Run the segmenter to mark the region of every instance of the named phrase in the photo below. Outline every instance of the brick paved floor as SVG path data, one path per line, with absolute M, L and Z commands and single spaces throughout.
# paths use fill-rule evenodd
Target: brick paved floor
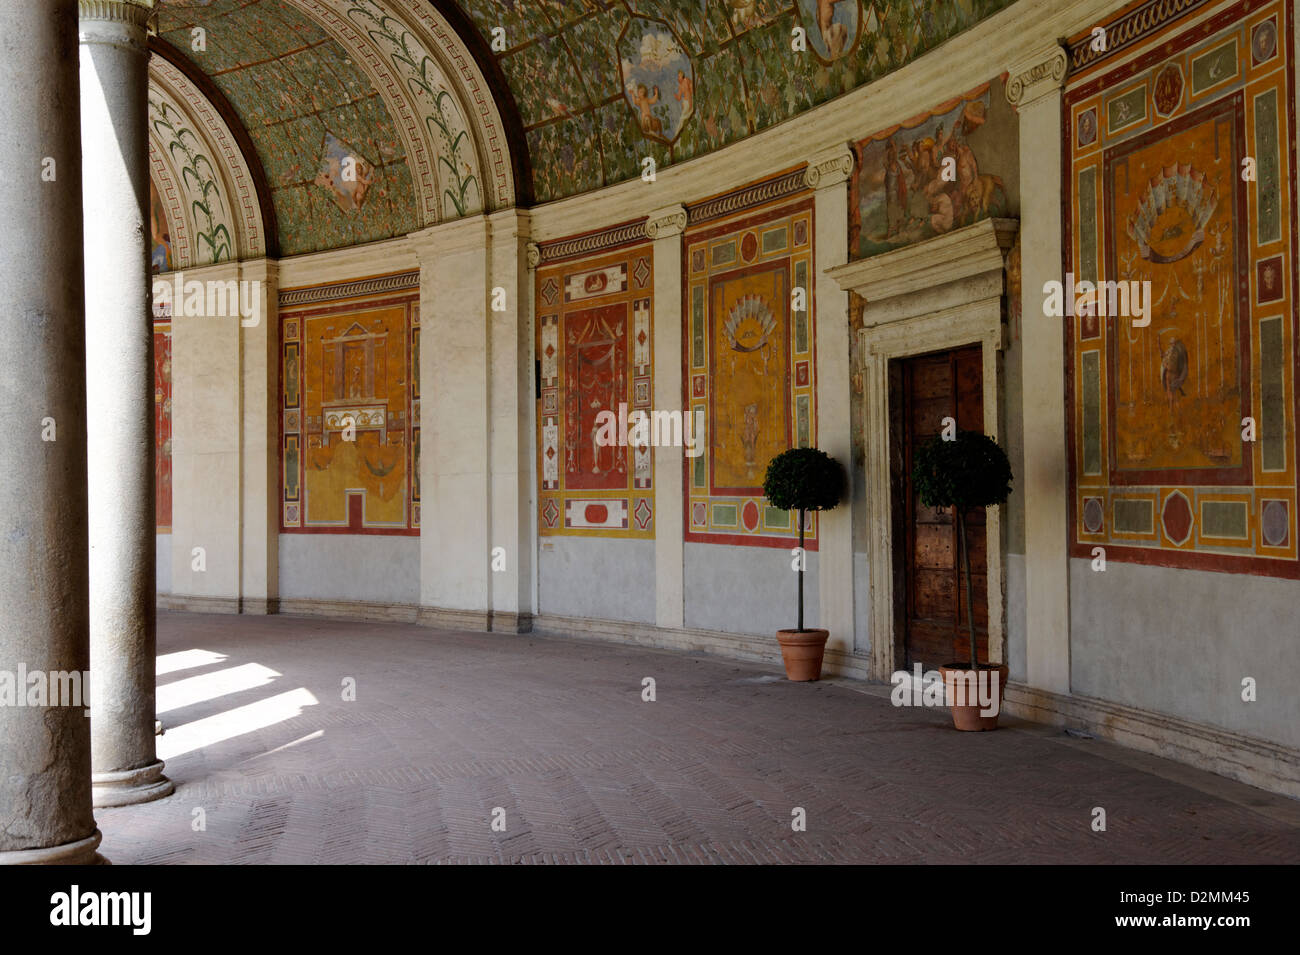
M 844 681 L 791 685 L 770 668 L 706 657 L 526 635 L 450 633 L 403 625 L 292 618 L 159 614 L 160 714 L 168 730 L 158 745 L 178 792 L 159 803 L 97 811 L 105 855 L 115 863 L 676 862 L 1294 863 L 1300 861 L 1300 804 L 1100 741 L 1075 740 L 1057 730 L 1015 721 L 997 733 L 961 734 L 950 729 L 946 712 L 890 706 L 886 688 Z M 1091 809 L 1106 808 L 1108 831 L 1091 831 Z M 792 808 L 806 809 L 807 832 L 791 831 Z M 642 702 L 642 678 L 655 678 L 657 701 Z M 505 833 L 490 828 L 496 807 L 505 809 Z M 355 679 L 355 701 L 343 700 L 347 678 Z

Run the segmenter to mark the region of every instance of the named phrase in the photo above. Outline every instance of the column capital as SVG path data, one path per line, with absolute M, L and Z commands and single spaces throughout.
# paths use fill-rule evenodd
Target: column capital
M 813 189 L 822 189 L 840 185 L 848 179 L 853 167 L 854 157 L 847 144 L 839 144 L 831 148 L 820 152 L 809 159 L 804 176 L 806 185 Z
M 111 45 L 133 50 L 138 53 L 147 53 L 147 37 L 156 24 L 156 9 L 155 0 L 78 0 L 79 24 L 78 42 L 83 45 Z
M 148 25 L 156 10 L 156 0 L 78 0 L 79 19 L 83 24 L 87 21 L 99 21 L 120 22 L 143 28 Z
M 681 234 L 686 228 L 688 217 L 686 210 L 682 205 L 678 204 L 656 210 L 650 214 L 645 226 L 647 236 L 652 240 L 671 238 Z
M 1053 44 L 1011 65 L 1005 94 L 1012 106 L 1021 109 L 1052 93 L 1059 92 L 1064 86 L 1068 62 L 1065 48 L 1058 44 Z
M 527 265 L 529 269 L 536 269 L 540 263 L 541 258 L 540 247 L 538 243 L 529 240 L 526 246 L 526 255 Z

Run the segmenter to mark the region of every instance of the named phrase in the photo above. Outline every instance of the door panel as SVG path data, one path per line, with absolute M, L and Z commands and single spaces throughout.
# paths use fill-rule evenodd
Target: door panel
M 983 431 L 982 351 L 978 346 L 901 361 L 902 474 L 896 475 L 896 485 L 904 489 L 899 501 L 905 509 L 903 539 L 897 539 L 895 559 L 902 562 L 905 593 L 901 606 L 905 666 L 910 669 L 916 663 L 929 670 L 945 663 L 968 659 L 966 580 L 960 571 L 960 555 L 954 510 L 924 507 L 910 477 L 915 447 L 942 430 L 944 417 L 952 417 L 961 430 Z M 988 642 L 985 513 L 982 509 L 968 514 L 968 539 L 977 643 L 981 662 L 987 662 Z

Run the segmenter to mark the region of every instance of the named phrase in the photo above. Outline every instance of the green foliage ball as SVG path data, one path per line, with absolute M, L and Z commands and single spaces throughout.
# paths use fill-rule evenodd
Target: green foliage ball
M 830 510 L 839 504 L 844 489 L 845 477 L 842 466 L 825 452 L 815 448 L 792 448 L 775 456 L 769 463 L 763 483 L 764 494 L 773 507 L 790 511 L 805 510 Z
M 955 506 L 960 509 L 976 508 L 1004 503 L 1009 496 L 1013 477 L 1009 461 L 1004 451 L 994 440 L 978 431 L 959 431 L 954 440 L 944 441 L 940 435 L 934 436 L 915 450 L 913 456 L 913 481 L 923 504 L 928 507 L 944 507 Z

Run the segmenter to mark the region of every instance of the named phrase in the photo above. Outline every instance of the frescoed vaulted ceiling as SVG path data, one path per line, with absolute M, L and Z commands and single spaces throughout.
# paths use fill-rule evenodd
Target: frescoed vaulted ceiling
M 1012 2 L 1007 0 L 160 0 L 156 45 L 214 99 L 225 100 L 228 124 L 242 126 L 255 157 L 247 157 L 273 207 L 267 221 L 275 226 L 267 246 L 284 255 L 340 247 L 404 234 L 443 220 L 523 202 L 556 200 L 638 176 L 646 156 L 662 167 L 716 150 L 886 74 Z M 796 26 L 806 32 L 806 51 L 791 49 Z M 187 196 L 191 221 L 204 214 Z M 185 179 L 183 154 L 172 171 Z M 200 252 L 209 243 L 196 237 L 189 245 Z
M 889 72 L 1009 4 L 1012 0 L 459 0 L 487 43 L 497 38 L 497 57 L 521 114 L 533 167 L 533 188 L 538 202 L 559 198 L 638 176 L 642 157 L 653 156 L 658 166 L 704 154 L 771 126 Z M 806 30 L 806 52 L 792 51 L 793 29 Z

